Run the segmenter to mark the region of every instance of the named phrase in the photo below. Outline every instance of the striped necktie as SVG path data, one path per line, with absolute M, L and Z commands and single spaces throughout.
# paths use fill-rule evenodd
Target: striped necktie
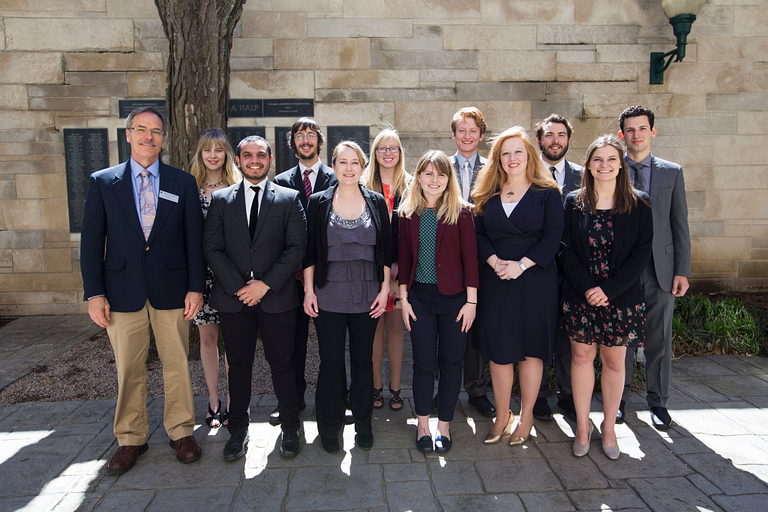
M 306 168 L 303 173 L 303 183 L 305 194 L 307 202 L 312 193 L 312 187 L 311 183 L 309 179 L 309 175 L 311 174 L 312 170 L 311 168 Z

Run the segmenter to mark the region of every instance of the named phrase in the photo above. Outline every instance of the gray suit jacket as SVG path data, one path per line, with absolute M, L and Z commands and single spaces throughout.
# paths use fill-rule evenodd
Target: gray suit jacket
M 222 312 L 239 313 L 245 306 L 236 296 L 236 292 L 248 283 L 252 274 L 254 279 L 261 280 L 270 287 L 260 304 L 265 313 L 278 313 L 287 311 L 298 306 L 300 301 L 293 277 L 306 252 L 307 236 L 305 217 L 297 191 L 285 188 L 267 181 L 259 212 L 258 222 L 253 241 L 250 236 L 246 213 L 243 181 L 239 183 L 214 192 L 203 232 L 203 248 L 206 260 L 214 273 L 215 278 L 210 297 L 211 306 Z
M 472 180 L 470 184 L 470 192 L 476 181 L 478 175 L 483 166 L 487 163 L 487 159 L 483 157 L 478 153 L 473 170 Z M 453 166 L 459 185 L 459 190 L 461 191 L 463 186 L 461 173 L 461 169 L 459 167 L 458 152 L 450 157 L 450 160 Z M 472 203 L 471 198 L 468 202 Z
M 691 273 L 691 246 L 688 221 L 688 213 L 683 173 L 680 165 L 652 156 L 651 169 L 650 191 L 653 220 L 653 238 L 652 261 L 660 287 L 665 291 L 671 291 L 673 279 L 676 275 L 689 277 Z
M 561 198 L 564 200 L 567 195 L 581 186 L 581 178 L 583 170 L 583 167 L 577 164 L 565 160 L 564 163 L 565 178 L 563 187 L 561 193 Z

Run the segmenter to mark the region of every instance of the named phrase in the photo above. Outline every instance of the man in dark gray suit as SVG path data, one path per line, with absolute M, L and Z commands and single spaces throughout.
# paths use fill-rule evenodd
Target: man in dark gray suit
M 305 218 L 298 192 L 270 183 L 267 176 L 272 160 L 271 146 L 260 136 L 249 136 L 238 144 L 236 160 L 245 178 L 239 183 L 214 192 L 203 234 L 203 246 L 205 257 L 215 276 L 210 298 L 211 304 L 219 313 L 229 367 L 229 390 L 231 398 L 228 429 L 231 435 L 224 448 L 224 459 L 230 461 L 242 457 L 247 451 L 252 368 L 257 337 L 260 332 L 266 358 L 270 366 L 279 412 L 282 434 L 280 453 L 285 457 L 295 457 L 301 448 L 298 432 L 300 426 L 293 358 L 293 346 L 296 309 L 301 302 L 294 283 L 294 271 L 305 256 L 307 240 Z
M 463 199 L 472 203 L 470 193 L 479 172 L 488 161 L 478 154 L 478 146 L 483 139 L 487 126 L 481 111 L 475 107 L 465 107 L 455 113 L 451 123 L 452 135 L 457 147 L 457 152 L 450 159 L 459 182 L 459 186 Z M 497 411 L 486 395 L 488 383 L 488 379 L 485 373 L 486 362 L 482 359 L 478 344 L 476 327 L 469 330 L 464 356 L 464 386 L 469 398 L 469 403 L 473 405 L 482 416 L 493 417 Z
M 537 124 L 537 139 L 541 152 L 541 159 L 561 188 L 561 196 L 563 200 L 571 192 L 580 187 L 582 167 L 565 159 L 568 150 L 573 128 L 567 119 L 554 113 Z M 576 421 L 576 414 L 573 402 L 570 371 L 571 359 L 571 350 L 569 338 L 563 330 L 557 329 L 557 348 L 554 358 L 555 371 L 558 388 L 558 395 L 557 404 L 572 420 Z M 549 381 L 547 377 L 547 371 L 545 365 L 540 391 L 533 410 L 534 417 L 539 420 L 547 421 L 552 419 L 552 413 L 547 401 Z
M 651 139 L 656 136 L 657 129 L 654 125 L 654 112 L 640 105 L 626 108 L 619 118 L 620 134 L 627 147 L 626 162 L 635 187 L 650 194 L 653 217 L 653 247 L 651 260 L 641 276 L 646 301 L 645 346 L 644 352 L 647 395 L 646 399 L 651 411 L 652 425 L 659 430 L 666 430 L 670 427 L 672 420 L 667 409 L 670 389 L 671 367 L 671 340 L 675 298 L 684 296 L 689 287 L 688 278 L 691 274 L 691 248 L 685 187 L 682 169 L 680 165 L 660 159 L 651 154 Z M 629 395 L 635 351 L 628 351 L 626 358 L 626 378 L 617 423 L 623 423 L 625 402 Z

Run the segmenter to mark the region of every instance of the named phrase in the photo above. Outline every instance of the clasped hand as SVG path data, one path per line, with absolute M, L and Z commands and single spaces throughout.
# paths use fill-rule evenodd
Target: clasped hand
M 503 280 L 516 279 L 524 272 L 517 261 L 498 259 L 495 266 L 495 271 L 498 277 Z
M 608 306 L 609 302 L 607 296 L 599 286 L 590 289 L 585 292 L 585 296 L 589 304 L 596 307 L 601 306 Z
M 263 281 L 259 280 L 251 279 L 245 286 L 238 290 L 236 294 L 239 300 L 240 300 L 247 306 L 254 306 L 260 303 L 269 288 Z

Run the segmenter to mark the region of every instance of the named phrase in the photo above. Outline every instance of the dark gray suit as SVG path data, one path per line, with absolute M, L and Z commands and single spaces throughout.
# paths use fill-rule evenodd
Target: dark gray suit
M 477 339 L 477 319 L 468 333 L 464 356 L 464 387 L 469 397 L 477 397 L 486 395 L 488 383 L 488 379 L 485 373 L 486 361 L 482 359 L 479 348 L 479 342 Z M 480 171 L 487 162 L 487 159 L 478 154 L 473 168 L 472 181 L 470 185 L 470 190 L 474 185 Z M 458 152 L 450 157 L 459 185 L 459 191 L 462 191 L 462 177 L 459 165 Z M 469 202 L 472 202 L 470 197 Z
M 283 431 L 298 431 L 299 424 L 293 360 L 294 319 L 300 300 L 294 281 L 294 271 L 305 255 L 307 240 L 305 217 L 296 191 L 266 182 L 255 233 L 251 240 L 246 212 L 245 189 L 251 183 L 244 181 L 214 192 L 203 232 L 203 247 L 206 259 L 214 274 L 215 280 L 211 290 L 211 305 L 219 311 L 226 352 L 229 363 L 229 386 L 231 398 L 229 433 L 244 432 L 248 429 L 252 369 L 257 333 L 261 333 L 266 359 L 270 365 Z M 270 288 L 258 305 L 248 307 L 235 295 L 252 278 L 263 281 Z
M 653 218 L 653 240 L 652 259 L 641 276 L 646 302 L 646 321 L 645 364 L 648 407 L 667 407 L 670 386 L 672 319 L 674 311 L 675 298 L 671 293 L 674 276 L 691 276 L 691 244 L 687 217 L 688 213 L 682 166 L 651 156 L 650 193 Z M 629 397 L 634 351 L 627 351 L 625 388 L 621 399 L 625 400 Z

